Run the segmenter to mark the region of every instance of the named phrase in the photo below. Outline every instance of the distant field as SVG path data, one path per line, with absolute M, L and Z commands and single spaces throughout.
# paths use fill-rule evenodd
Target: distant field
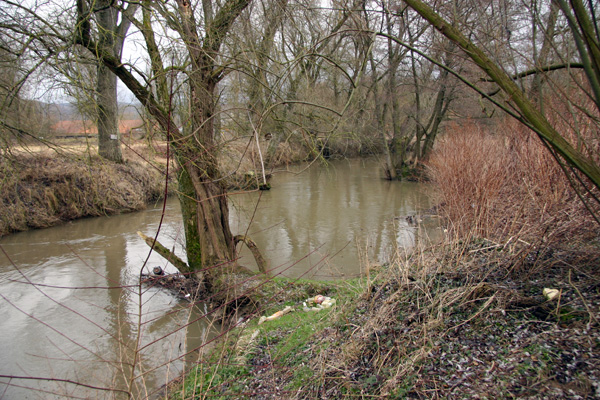
M 56 153 L 78 155 L 89 153 L 97 154 L 97 137 L 81 138 L 57 138 L 47 141 L 28 144 L 22 144 L 11 148 L 12 153 L 21 155 L 28 154 L 45 155 L 50 156 Z M 138 162 L 150 161 L 162 163 L 166 163 L 166 142 L 162 141 L 156 141 L 136 140 L 125 137 L 122 141 L 122 149 L 125 160 L 140 161 Z

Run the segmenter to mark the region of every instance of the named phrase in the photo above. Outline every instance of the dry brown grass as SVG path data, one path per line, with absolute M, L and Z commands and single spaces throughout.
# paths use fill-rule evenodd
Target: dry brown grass
M 353 305 L 352 313 L 340 315 L 335 328 L 324 333 L 322 342 L 334 341 L 337 345 L 329 346 L 310 364 L 314 371 L 323 371 L 321 387 L 307 386 L 322 398 L 345 398 L 349 393 L 356 396 L 394 398 L 482 398 L 495 397 L 584 398 L 593 394 L 600 361 L 595 354 L 576 366 L 570 360 L 577 359 L 577 352 L 593 354 L 597 346 L 593 341 L 598 337 L 597 304 L 597 277 L 592 268 L 571 270 L 572 265 L 558 264 L 548 273 L 539 274 L 532 280 L 508 277 L 505 271 L 492 271 L 491 264 L 503 264 L 509 249 L 498 251 L 482 244 L 463 242 L 445 243 L 435 249 L 415 252 L 408 258 L 399 257 Z M 560 288 L 562 298 L 558 301 L 548 301 L 541 295 L 544 287 Z
M 147 203 L 162 196 L 164 188 L 164 178 L 155 170 L 139 163 L 131 162 L 120 164 L 107 163 L 98 158 L 84 160 L 72 157 L 29 153 L 14 156 L 0 161 L 0 174 L 4 177 L 0 183 L 0 201 L 2 205 L 0 212 L 0 236 L 11 232 L 51 226 L 64 221 L 90 216 L 97 216 L 137 210 L 145 208 Z
M 256 325 L 256 319 L 250 321 L 240 334 L 247 336 L 235 345 L 223 346 L 217 364 L 201 371 L 217 383 L 206 392 L 206 397 L 272 399 L 419 398 L 460 399 L 483 398 L 589 398 L 594 395 L 600 364 L 598 349 L 598 277 L 592 268 L 561 263 L 529 280 L 489 267 L 511 256 L 509 248 L 491 248 L 485 242 L 460 242 L 442 243 L 434 248 L 419 249 L 409 255 L 399 254 L 391 264 L 373 271 L 372 277 L 348 282 L 346 289 L 337 288 L 338 308 L 324 317 L 292 313 L 272 324 Z M 542 294 L 545 287 L 560 289 L 560 299 L 546 300 Z M 187 388 L 199 389 L 196 381 Z
M 120 165 L 107 162 L 97 156 L 97 145 L 90 139 L 68 139 L 46 144 L 34 144 L 15 146 L 7 157 L 0 160 L 0 201 L 2 205 L 0 212 L 0 236 L 23 230 L 47 227 L 78 218 L 127 212 L 143 209 L 147 203 L 164 195 L 164 183 L 168 149 L 166 141 L 148 141 L 125 138 L 122 148 L 125 163 Z M 228 140 L 220 150 L 219 159 L 226 183 L 230 188 L 243 189 L 257 188 L 262 181 L 260 153 L 253 138 L 239 138 Z M 267 176 L 273 168 L 304 160 L 310 155 L 303 146 L 287 142 L 281 142 L 273 153 L 271 160 L 265 167 Z M 172 161 L 169 179 L 174 181 L 177 167 Z M 268 142 L 261 141 L 262 159 L 266 157 Z M 175 192 L 174 185 L 169 185 L 169 193 Z

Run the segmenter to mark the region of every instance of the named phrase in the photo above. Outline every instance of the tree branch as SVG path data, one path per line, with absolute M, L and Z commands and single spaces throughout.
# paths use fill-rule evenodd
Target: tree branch
M 136 233 L 155 251 L 178 269 L 179 271 L 184 272 L 190 271 L 190 267 L 182 260 L 176 255 L 159 242 L 153 238 L 146 235 L 139 231 Z
M 170 116 L 162 108 L 158 103 L 151 92 L 136 79 L 131 72 L 127 70 L 121 62 L 115 57 L 101 50 L 93 40 L 83 31 L 83 35 L 75 34 L 74 44 L 80 45 L 91 52 L 125 84 L 148 111 L 157 121 L 164 131 L 169 131 L 174 138 L 180 138 L 181 134 L 176 125 L 171 120 Z M 83 1 L 78 0 L 78 3 Z
M 231 26 L 244 9 L 248 6 L 251 0 L 229 0 L 221 7 L 213 19 L 207 25 L 204 43 L 202 48 L 205 56 L 213 58 L 219 51 L 225 37 Z M 218 79 L 220 75 L 213 72 L 213 79 Z
M 258 247 L 255 242 L 248 237 L 244 235 L 236 235 L 234 238 L 234 245 L 236 245 L 240 242 L 244 242 L 248 248 L 252 253 L 254 257 L 260 272 L 264 274 L 268 274 L 267 269 L 267 263 L 260 252 Z
M 532 75 L 543 72 L 548 72 L 563 69 L 583 69 L 584 65 L 581 63 L 563 63 L 559 64 L 555 64 L 542 67 L 536 67 L 513 75 L 510 77 L 514 80 L 526 77 L 527 76 Z M 484 82 L 495 82 L 492 78 L 481 78 L 480 80 Z
M 561 135 L 554 128 L 545 117 L 540 113 L 532 102 L 528 99 L 511 78 L 488 57 L 482 50 L 469 40 L 455 27 L 449 23 L 427 5 L 419 0 L 405 0 L 411 7 L 446 37 L 457 44 L 472 60 L 484 72 L 506 93 L 520 111 L 527 122 L 534 127 L 535 132 L 544 140 L 548 142 L 561 156 L 590 179 L 594 186 L 600 188 L 600 169 L 598 165 L 575 148 Z

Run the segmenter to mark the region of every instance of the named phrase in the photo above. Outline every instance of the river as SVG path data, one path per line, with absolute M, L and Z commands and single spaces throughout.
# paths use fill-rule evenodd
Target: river
M 149 247 L 136 235 L 137 230 L 153 237 L 159 230 L 159 240 L 182 256 L 182 226 L 177 199 L 168 199 L 164 214 L 162 204 L 137 213 L 79 220 L 56 227 L 14 234 L 0 239 L 0 310 L 2 317 L 0 329 L 0 398 L 119 398 L 124 396 L 104 388 L 130 388 L 140 398 L 148 396 L 163 384 L 177 376 L 198 357 L 203 344 L 218 334 L 219 328 L 201 318 L 204 306 L 193 307 L 163 291 L 138 285 L 141 267 L 161 266 L 171 272 L 177 271 L 155 254 L 149 254 Z M 234 234 L 247 234 L 259 245 L 274 275 L 328 280 L 359 276 L 367 265 L 387 262 L 395 252 L 411 248 L 417 239 L 440 234 L 433 222 L 417 228 L 408 224 L 405 217 L 431 207 L 427 186 L 408 182 L 389 182 L 381 179 L 378 163 L 374 160 L 344 160 L 307 168 L 299 165 L 273 175 L 271 191 L 230 194 L 231 226 Z M 252 255 L 245 248 L 240 255 L 240 263 L 255 269 Z

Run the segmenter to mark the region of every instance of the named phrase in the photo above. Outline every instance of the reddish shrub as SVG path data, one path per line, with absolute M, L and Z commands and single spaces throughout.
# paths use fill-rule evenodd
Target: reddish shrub
M 567 177 L 550 152 L 537 137 L 516 122 L 507 121 L 496 132 L 491 132 L 473 123 L 452 124 L 437 145 L 428 163 L 428 173 L 439 189 L 440 213 L 448 220 L 450 232 L 460 238 L 472 235 L 489 239 L 501 243 L 521 241 L 528 244 L 531 249 L 556 248 L 566 244 L 572 246 L 597 240 L 600 230 L 571 185 Z M 590 202 L 597 214 L 600 210 L 597 203 Z M 580 189 L 586 199 L 592 197 Z

